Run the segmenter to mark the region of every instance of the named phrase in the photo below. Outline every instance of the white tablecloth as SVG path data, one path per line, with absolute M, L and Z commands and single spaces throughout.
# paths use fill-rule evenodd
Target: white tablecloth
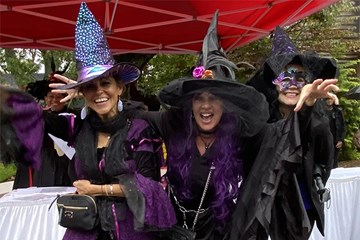
M 323 237 L 315 226 L 310 240 L 360 240 L 360 167 L 356 168 L 339 168 L 332 170 L 330 178 L 326 185 L 326 187 L 330 188 L 331 194 L 331 198 L 330 202 L 325 209 L 325 236 Z
M 55 202 L 49 210 L 50 203 L 56 198 L 57 194 L 62 194 L 76 191 L 74 188 L 62 187 L 49 187 L 45 188 L 31 188 L 14 190 L 0 198 L 0 239 L 5 240 L 53 240 L 62 239 L 66 229 L 58 225 L 58 216 L 56 204 Z
M 62 239 L 65 229 L 58 225 L 58 216 L 56 203 L 48 210 L 51 203 L 58 194 L 63 194 L 69 192 L 74 192 L 74 188 L 54 187 L 49 188 L 32 188 L 15 190 L 0 198 L 0 239 L 5 240 L 53 240 Z M 325 238 L 315 228 L 309 240 L 356 240 L 360 239 L 360 168 L 338 168 L 333 170 L 327 185 L 331 192 L 331 199 L 328 208 L 325 209 Z

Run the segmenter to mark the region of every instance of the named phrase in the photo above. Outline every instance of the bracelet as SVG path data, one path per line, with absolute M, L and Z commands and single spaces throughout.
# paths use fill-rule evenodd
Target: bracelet
M 107 188 L 107 185 L 104 186 L 105 190 L 106 196 L 110 196 L 108 194 Z
M 110 195 L 114 195 L 113 188 L 113 184 L 110 184 Z

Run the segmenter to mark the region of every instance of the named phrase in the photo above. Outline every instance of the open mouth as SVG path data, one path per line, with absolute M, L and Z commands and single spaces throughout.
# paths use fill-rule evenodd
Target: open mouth
M 214 115 L 213 113 L 200 113 L 200 116 L 204 123 L 208 123 L 211 122 L 212 119 Z
M 284 95 L 289 98 L 295 98 L 300 94 L 297 92 L 285 92 Z

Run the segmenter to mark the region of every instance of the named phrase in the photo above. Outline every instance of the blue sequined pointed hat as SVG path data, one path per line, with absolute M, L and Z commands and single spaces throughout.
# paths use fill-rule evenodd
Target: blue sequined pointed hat
M 81 3 L 81 5 L 77 20 L 75 34 L 75 56 L 78 75 L 77 83 L 66 85 L 61 89 L 67 89 L 76 88 L 85 83 L 100 77 L 104 77 L 113 76 L 117 81 L 122 81 L 126 84 L 135 81 L 140 77 L 141 73 L 140 69 L 131 63 L 116 63 L 111 53 L 106 39 L 102 29 L 85 3 Z

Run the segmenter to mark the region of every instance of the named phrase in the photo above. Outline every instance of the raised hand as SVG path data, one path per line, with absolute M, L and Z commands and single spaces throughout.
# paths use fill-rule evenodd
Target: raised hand
M 49 87 L 53 88 L 55 88 L 51 91 L 55 93 L 67 94 L 68 95 L 64 98 L 59 101 L 61 102 L 65 102 L 70 100 L 81 95 L 77 90 L 73 89 L 61 90 L 63 89 L 58 89 L 59 87 L 64 85 L 67 84 L 72 84 L 77 82 L 73 80 L 61 75 L 57 74 L 54 75 L 55 78 L 64 82 L 63 84 L 61 83 L 53 83 L 49 84 Z
M 303 87 L 301 92 L 300 95 L 299 101 L 298 101 L 294 110 L 295 112 L 300 110 L 302 107 L 304 103 L 308 106 L 313 106 L 318 98 L 333 98 L 335 102 L 335 104 L 339 104 L 339 100 L 335 94 L 331 93 L 333 91 L 337 92 L 340 89 L 334 84 L 336 84 L 338 80 L 336 79 L 325 79 L 327 80 L 320 79 L 316 79 L 312 84 L 308 84 Z

